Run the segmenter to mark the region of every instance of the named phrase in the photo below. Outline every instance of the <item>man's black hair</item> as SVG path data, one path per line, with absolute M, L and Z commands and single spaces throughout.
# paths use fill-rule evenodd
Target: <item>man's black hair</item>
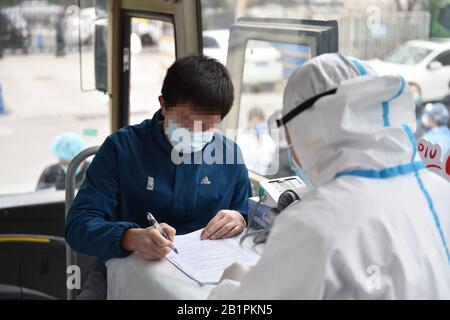
M 161 92 L 164 99 L 168 107 L 172 107 L 179 103 L 191 103 L 196 110 L 200 110 L 206 113 L 219 113 L 223 119 L 227 115 L 232 106 L 234 98 L 234 90 L 232 82 L 226 67 L 215 59 L 201 55 L 193 55 L 177 59 L 170 67 L 167 71 L 163 84 Z

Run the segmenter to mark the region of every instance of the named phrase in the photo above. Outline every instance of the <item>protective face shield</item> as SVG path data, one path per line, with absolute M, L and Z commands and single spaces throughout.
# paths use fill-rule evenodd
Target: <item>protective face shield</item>
M 187 153 L 193 153 L 202 150 L 207 144 L 211 142 L 214 136 L 214 131 L 211 130 L 203 132 L 204 131 L 195 131 L 193 132 L 187 129 L 180 126 L 176 123 L 170 120 L 168 120 L 166 128 L 166 133 L 170 141 L 173 146 L 178 152 Z

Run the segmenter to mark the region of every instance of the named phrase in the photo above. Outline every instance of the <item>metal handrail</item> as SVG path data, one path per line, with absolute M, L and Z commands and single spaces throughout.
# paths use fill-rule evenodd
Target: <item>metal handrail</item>
M 67 215 L 70 209 L 72 203 L 75 197 L 76 183 L 76 172 L 81 163 L 89 157 L 95 155 L 99 148 L 99 146 L 94 146 L 86 149 L 81 152 L 73 158 L 68 167 L 65 184 L 65 221 L 67 221 Z M 66 242 L 66 266 L 77 265 L 78 263 L 78 255 Z M 76 300 L 76 289 L 71 289 L 67 288 L 67 300 Z
M 31 243 L 50 244 L 54 243 L 58 245 L 65 245 L 65 241 L 63 237 L 46 235 L 28 234 L 0 234 L 0 243 L 6 242 L 27 243 Z

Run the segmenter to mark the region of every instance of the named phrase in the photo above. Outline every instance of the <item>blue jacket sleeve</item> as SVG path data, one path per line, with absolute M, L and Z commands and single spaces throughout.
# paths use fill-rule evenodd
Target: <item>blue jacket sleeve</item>
M 113 258 L 118 258 L 127 256 L 130 252 L 123 250 L 120 243 L 122 236 L 127 229 L 140 227 L 135 223 L 120 221 L 114 214 L 119 191 L 118 157 L 112 140 L 108 137 L 100 148 L 86 173 L 85 180 L 78 192 L 70 209 L 67 218 L 65 232 L 66 241 L 75 251 L 86 254 L 96 256 L 103 262 Z

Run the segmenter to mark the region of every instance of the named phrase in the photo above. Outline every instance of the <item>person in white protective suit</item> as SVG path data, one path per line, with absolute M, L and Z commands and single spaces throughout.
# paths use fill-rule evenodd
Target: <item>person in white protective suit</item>
M 450 299 L 450 258 L 448 245 L 450 241 L 450 183 L 426 169 L 416 154 L 416 143 L 413 137 L 416 126 L 413 97 L 401 76 L 378 76 L 363 62 L 347 58 L 340 54 L 325 54 L 311 60 L 299 68 L 289 79 L 284 93 L 283 116 L 279 124 L 287 130 L 296 160 L 305 171 L 316 188 L 310 192 L 299 202 L 294 202 L 278 216 L 260 260 L 256 266 L 250 267 L 237 263 L 225 270 L 221 283 L 213 290 L 209 298 L 218 299 Z

